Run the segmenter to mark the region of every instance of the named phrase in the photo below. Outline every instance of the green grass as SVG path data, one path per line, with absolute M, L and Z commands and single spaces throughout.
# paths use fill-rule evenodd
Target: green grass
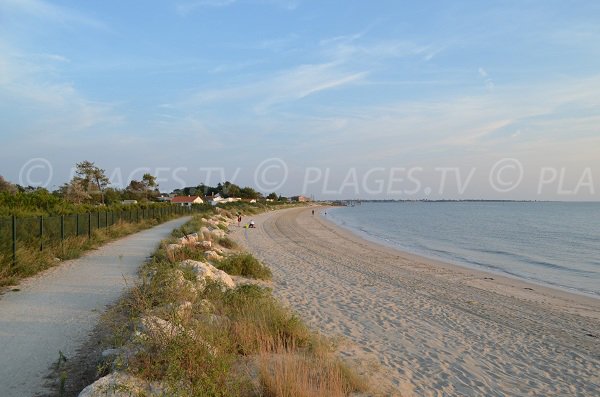
M 223 237 L 218 240 L 218 244 L 225 248 L 231 249 L 235 249 L 239 246 L 234 241 L 227 237 Z
M 62 261 L 77 258 L 90 249 L 94 249 L 109 241 L 158 225 L 159 221 L 155 219 L 146 219 L 137 223 L 119 222 L 107 228 L 93 230 L 91 238 L 84 236 L 76 236 L 68 237 L 63 241 L 46 242 L 41 252 L 39 248 L 39 242 L 18 242 L 17 247 L 17 260 L 16 265 L 12 265 L 12 256 L 6 253 L 0 254 L 0 286 L 12 285 L 25 277 L 29 277 L 58 264 Z
M 116 330 L 120 334 L 113 339 L 120 344 L 135 344 L 137 353 L 128 360 L 121 360 L 122 369 L 140 378 L 159 382 L 165 389 L 166 395 L 219 397 L 298 396 L 324 397 L 335 396 L 348 396 L 355 391 L 365 391 L 369 388 L 361 377 L 334 356 L 331 342 L 312 332 L 297 315 L 274 298 L 270 289 L 255 285 L 242 285 L 230 290 L 223 290 L 220 284 L 209 282 L 198 289 L 193 271 L 178 266 L 183 259 L 195 259 L 201 250 L 185 248 L 177 251 L 177 259 L 166 254 L 164 242 L 151 260 L 141 271 L 141 282 L 121 301 Z M 229 274 L 261 279 L 271 279 L 271 271 L 249 253 L 237 253 L 225 258 L 216 265 Z M 139 318 L 151 314 L 180 327 L 178 335 L 147 335 L 142 339 L 131 336 Z M 196 217 L 173 235 L 195 232 L 202 225 Z M 184 314 L 177 308 L 185 302 L 190 310 Z
M 266 280 L 270 280 L 272 276 L 270 269 L 262 264 L 254 257 L 249 253 L 234 254 L 226 257 L 218 263 L 217 262 L 216 267 L 231 275 L 237 275 L 250 278 Z

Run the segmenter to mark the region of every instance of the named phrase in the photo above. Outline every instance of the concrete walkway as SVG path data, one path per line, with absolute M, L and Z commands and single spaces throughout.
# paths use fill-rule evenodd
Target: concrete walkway
M 21 283 L 17 292 L 10 291 L 0 297 L 0 397 L 23 397 L 44 394 L 45 377 L 49 374 L 51 365 L 58 361 L 60 351 L 68 358 L 73 356 L 78 348 L 86 341 L 89 333 L 93 330 L 106 306 L 115 303 L 127 287 L 135 282 L 137 269 L 154 251 L 161 240 L 169 236 L 172 230 L 188 221 L 191 217 L 183 217 L 112 242 L 75 260 L 69 261 Z

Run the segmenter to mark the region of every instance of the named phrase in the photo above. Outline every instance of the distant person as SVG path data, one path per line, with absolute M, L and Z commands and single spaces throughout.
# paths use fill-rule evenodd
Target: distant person
M 242 216 L 240 215 L 239 214 L 237 218 L 238 226 L 239 228 L 241 225 L 242 220 Z
M 255 228 L 255 224 L 254 220 L 251 220 L 249 224 L 249 228 Z
M 312 214 L 314 217 L 314 210 L 312 210 Z

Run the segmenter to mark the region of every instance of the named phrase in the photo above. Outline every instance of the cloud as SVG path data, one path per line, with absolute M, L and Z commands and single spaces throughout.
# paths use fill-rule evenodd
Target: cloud
M 341 87 L 361 80 L 368 74 L 364 72 L 346 72 L 339 69 L 335 63 L 326 63 L 324 64 L 314 64 L 302 65 L 280 73 L 272 77 L 264 78 L 260 81 L 245 84 L 235 87 L 200 91 L 187 101 L 189 105 L 196 106 L 227 101 L 233 101 L 248 100 L 253 110 L 258 113 L 266 113 L 274 106 L 308 97 L 319 92 Z
M 495 87 L 495 83 L 494 82 L 489 75 L 489 74 L 484 68 L 480 67 L 479 66 L 478 71 L 479 77 L 483 79 L 485 86 L 489 92 L 494 91 Z
M 184 16 L 199 8 L 210 7 L 214 8 L 217 7 L 225 7 L 233 4 L 237 2 L 237 0 L 198 0 L 200 1 L 195 1 L 177 4 L 176 7 L 177 13 Z
M 180 16 L 185 16 L 199 9 L 206 8 L 220 8 L 242 3 L 261 5 L 270 5 L 292 11 L 298 8 L 299 2 L 295 0 L 197 0 L 176 4 L 176 11 Z
M 79 92 L 73 83 L 62 81 L 59 73 L 53 65 L 57 62 L 66 62 L 66 58 L 53 54 L 25 54 L 16 52 L 7 45 L 0 43 L 0 102 L 5 103 L 4 109 L 6 120 L 10 120 L 10 129 L 7 125 L 3 133 L 11 135 L 11 131 L 20 131 L 30 135 L 42 142 L 53 142 L 59 135 L 66 136 L 84 131 L 102 125 L 114 125 L 123 119 L 114 112 L 114 104 L 96 102 L 87 98 Z M 35 117 L 18 116 L 26 108 L 28 114 L 35 114 Z
M 0 7 L 4 12 L 18 13 L 22 13 L 42 19 L 61 24 L 75 24 L 100 29 L 107 29 L 107 26 L 102 22 L 98 20 L 71 9 L 53 4 L 40 0 L 2 0 Z

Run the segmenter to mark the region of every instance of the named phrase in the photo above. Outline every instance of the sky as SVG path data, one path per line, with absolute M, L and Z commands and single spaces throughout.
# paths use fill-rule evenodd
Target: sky
M 136 1 L 0 0 L 0 174 L 12 182 L 55 189 L 71 177 L 74 163 L 88 159 L 105 169 L 114 186 L 124 186 L 147 171 L 157 176 L 162 191 L 203 183 L 213 185 L 224 180 L 286 195 L 302 194 L 323 198 L 600 200 L 600 3 L 592 1 L 394 1 L 222 0 Z

